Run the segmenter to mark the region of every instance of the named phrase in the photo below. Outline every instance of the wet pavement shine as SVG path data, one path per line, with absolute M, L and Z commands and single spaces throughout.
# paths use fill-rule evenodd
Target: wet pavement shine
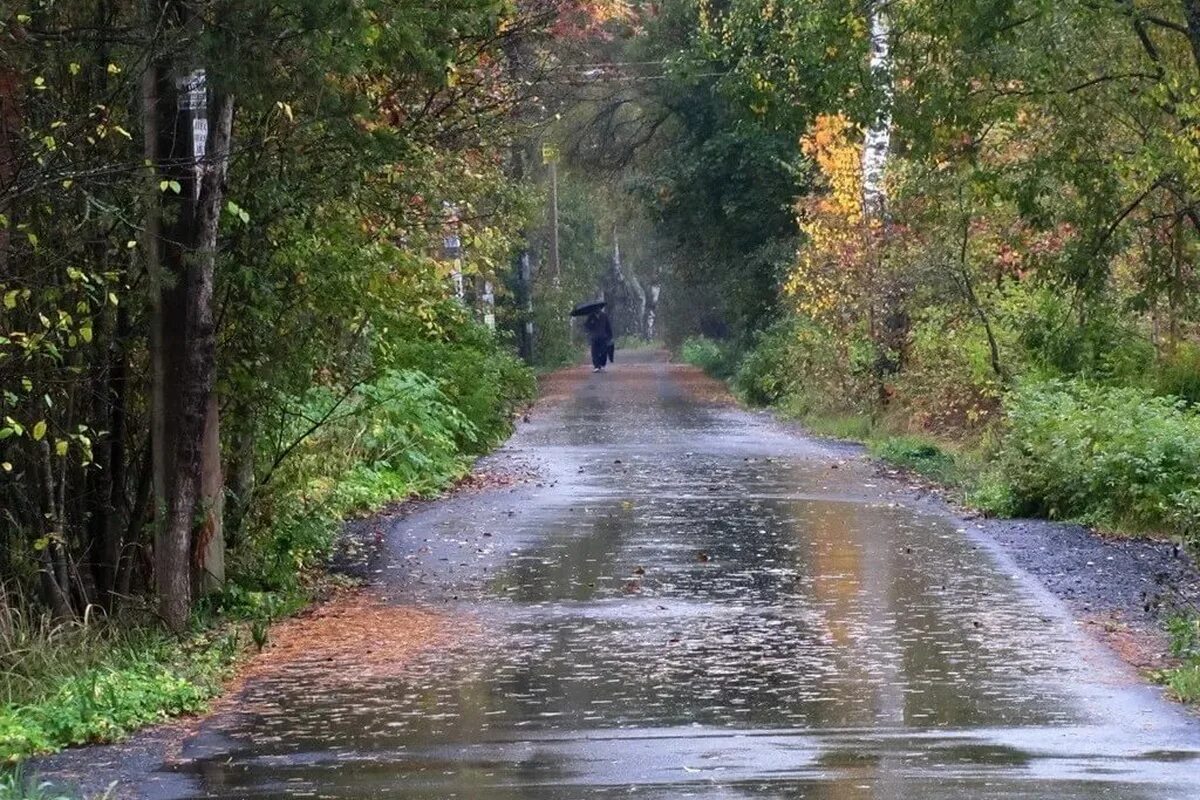
M 1200 799 L 1200 725 L 1083 633 L 1061 605 L 962 520 L 917 502 L 843 447 L 805 438 L 768 417 L 696 397 L 688 371 L 653 354 L 633 355 L 604 374 L 578 375 L 562 399 L 539 412 L 490 463 L 523 463 L 538 470 L 536 481 L 435 503 L 395 524 L 377 568 L 376 580 L 391 600 L 438 609 L 453 621 L 453 635 L 387 674 L 344 674 L 333 684 L 296 670 L 246 686 L 234 712 L 211 718 L 183 743 L 174 764 L 150 774 L 138 790 L 147 797 L 565 800 L 577 798 L 775 798 L 823 800 L 1059 799 L 1174 800 Z

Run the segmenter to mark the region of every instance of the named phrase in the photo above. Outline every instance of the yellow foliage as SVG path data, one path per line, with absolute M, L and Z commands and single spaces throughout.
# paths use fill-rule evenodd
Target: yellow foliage
M 799 226 L 805 239 L 784 289 L 802 314 L 834 325 L 852 323 L 859 305 L 858 301 L 871 284 L 864 274 L 868 267 L 868 240 L 874 230 L 864 219 L 862 200 L 862 147 L 853 124 L 843 115 L 820 115 L 801 141 L 801 149 L 817 166 L 824 189 L 798 203 Z

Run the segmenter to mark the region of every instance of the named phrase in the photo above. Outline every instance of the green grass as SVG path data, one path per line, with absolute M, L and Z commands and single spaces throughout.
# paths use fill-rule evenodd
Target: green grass
M 622 351 L 654 350 L 663 347 L 662 343 L 656 340 L 645 340 L 639 336 L 629 335 L 625 335 L 618 338 L 615 343 L 615 347 L 618 353 Z
M 902 436 L 887 436 L 869 441 L 868 447 L 871 454 L 887 463 L 910 471 L 921 476 L 948 486 L 961 487 L 969 477 L 957 458 L 932 440 L 925 437 L 906 435 Z
M 798 419 L 808 432 L 817 436 L 864 443 L 872 456 L 890 465 L 901 468 L 946 486 L 971 491 L 980 477 L 979 459 L 969 454 L 953 452 L 931 437 L 891 433 L 885 425 L 865 414 L 790 411 L 785 407 L 779 410 L 785 415 Z
M 1170 640 L 1170 654 L 1181 661 L 1180 666 L 1160 672 L 1157 677 L 1165 686 L 1170 694 L 1181 702 L 1189 704 L 1200 704 L 1200 614 L 1193 613 L 1176 615 L 1167 621 L 1166 627 Z
M 1167 689 L 1172 696 L 1179 701 L 1186 704 L 1200 704 L 1200 661 L 1196 661 L 1189 664 L 1168 671 L 1164 677 L 1164 682 Z
M 732 347 L 726 343 L 700 336 L 688 338 L 682 344 L 678 353 L 682 361 L 703 370 L 712 377 L 723 380 L 729 379 L 733 374 L 737 365 L 737 357 Z
M 1158 397 L 1138 388 L 1104 386 L 1076 380 L 1033 383 L 1022 386 L 1006 399 L 1006 436 L 996 466 L 1011 486 L 1020 512 L 1047 518 L 1077 520 L 1109 529 L 1136 533 L 1151 531 L 1173 534 L 1192 544 L 1200 543 L 1200 413 L 1176 397 Z
M 202 711 L 219 690 L 244 649 L 237 630 L 227 625 L 196 632 L 184 639 L 176 639 L 147 624 L 144 618 L 54 625 L 45 617 L 30 619 L 11 611 L 3 623 L 0 686 L 5 698 L 0 710 L 0 761 L 11 763 L 71 745 L 118 740 L 136 729 L 177 715 Z
M 795 415 L 807 431 L 817 436 L 867 443 L 875 436 L 875 422 L 865 415 L 854 414 L 808 413 Z
M 862 413 L 844 413 L 811 411 L 805 398 L 798 398 L 795 405 L 786 404 L 774 407 L 781 416 L 799 421 L 811 435 L 862 443 L 872 456 L 887 464 L 907 470 L 953 490 L 969 505 L 991 516 L 1005 517 L 1014 515 L 1016 506 L 1011 487 L 995 469 L 989 468 L 985 453 L 988 447 L 982 440 L 969 447 L 950 447 L 931 437 L 893 432 L 885 422 Z
M 92 618 L 58 624 L 45 615 L 14 608 L 0 609 L 0 763 L 16 764 L 30 757 L 74 745 L 118 741 L 137 729 L 181 715 L 203 712 L 243 656 L 256 643 L 265 644 L 270 622 L 295 614 L 312 599 L 311 579 L 262 590 L 231 582 L 223 592 L 205 599 L 198 607 L 192 633 L 180 639 L 161 631 L 148 608 L 134 608 L 118 619 Z M 333 486 L 325 515 L 306 515 L 300 522 L 318 529 L 311 536 L 320 540 L 329 535 L 338 518 L 364 513 L 393 501 L 415 495 L 434 496 L 470 470 L 467 457 L 448 451 L 408 469 L 356 467 Z M 301 534 L 291 531 L 288 558 L 294 557 Z M 0 786 L 0 799 L 41 795 L 5 795 Z M 334 582 L 333 576 L 322 579 L 321 585 Z

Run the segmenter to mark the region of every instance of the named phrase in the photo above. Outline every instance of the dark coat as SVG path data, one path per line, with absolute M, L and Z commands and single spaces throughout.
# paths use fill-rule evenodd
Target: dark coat
M 607 343 L 611 341 L 613 337 L 613 332 L 611 322 L 607 314 L 603 310 L 588 316 L 585 322 L 584 327 L 588 335 L 589 341 L 593 343 Z

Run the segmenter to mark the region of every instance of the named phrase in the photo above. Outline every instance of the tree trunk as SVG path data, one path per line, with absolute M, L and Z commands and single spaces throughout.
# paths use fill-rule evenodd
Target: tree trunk
M 225 539 L 230 546 L 236 547 L 241 537 L 252 500 L 255 486 L 256 420 L 250 410 L 242 409 L 240 413 L 235 413 L 234 418 L 238 422 L 231 438 L 231 459 L 228 474 L 228 484 L 230 505 L 225 518 Z
M 151 62 L 143 87 L 147 161 L 155 167 L 148 184 L 147 239 L 154 239 L 147 252 L 154 306 L 152 357 L 154 368 L 154 457 L 158 523 L 155 547 L 155 580 L 162 619 L 173 631 L 185 628 L 200 575 L 223 576 L 219 434 L 215 395 L 215 323 L 213 300 L 217 244 L 232 129 L 233 96 L 212 92 L 207 72 L 181 60 L 173 63 L 159 57 Z M 173 222 L 168 232 L 161 231 L 162 205 L 171 204 Z M 179 190 L 161 192 L 160 181 L 168 181 Z M 149 0 L 152 13 L 161 0 Z M 175 20 L 183 28 L 188 20 Z
M 877 0 L 871 4 L 870 16 L 871 34 L 871 48 L 869 65 L 875 80 L 882 85 L 882 106 L 866 133 L 862 157 L 862 178 L 863 210 L 865 218 L 882 220 L 886 212 L 887 198 L 885 180 L 885 174 L 891 146 L 891 130 L 892 120 L 890 108 L 893 94 L 891 82 L 892 59 L 890 45 L 891 27 L 882 1 Z
M 654 339 L 656 334 L 656 324 L 657 308 L 661 291 L 661 286 L 657 283 L 651 285 L 647 301 L 645 322 L 644 326 L 646 339 L 650 341 Z
M 199 587 L 198 575 L 223 576 L 223 541 L 220 519 L 221 480 L 215 386 L 215 323 L 213 303 L 217 240 L 232 126 L 233 98 L 225 95 L 216 104 L 216 113 L 203 146 L 194 141 L 191 181 L 178 180 L 192 196 L 182 198 L 178 223 L 166 249 L 166 264 L 176 281 L 163 304 L 172 311 L 163 321 L 163 349 L 174 367 L 165 375 L 164 408 L 165 438 L 171 457 L 165 477 L 168 488 L 167 513 L 157 562 L 163 615 L 172 628 L 182 629 L 190 612 L 193 586 Z M 181 101 L 175 124 L 176 142 L 190 131 L 204 130 L 197 93 L 207 91 L 203 72 L 194 71 L 176 81 Z
M 149 335 L 149 356 L 151 364 L 151 387 L 150 410 L 151 484 L 153 492 L 153 514 L 160 527 L 167 508 L 168 488 L 166 484 L 167 450 L 165 431 L 165 361 L 162 338 L 163 318 L 162 222 L 159 165 L 161 158 L 159 150 L 159 88 L 167 68 L 155 55 L 151 55 L 142 77 L 142 106 L 143 154 L 146 167 L 142 247 L 147 275 L 150 312 Z M 174 584 L 173 576 L 168 575 L 170 564 L 164 564 L 162 568 L 156 563 L 153 578 L 161 603 L 165 606 L 167 594 Z M 145 0 L 145 22 L 148 30 L 154 30 L 159 16 L 159 0 Z M 161 556 L 166 562 L 167 541 L 164 533 L 159 533 L 154 544 L 155 563 Z M 141 520 L 133 517 L 130 525 L 140 525 Z
M 1006 381 L 1006 374 L 1000 356 L 999 347 L 988 314 L 980 302 L 974 289 L 967 257 L 970 238 L 970 217 L 964 213 L 963 230 L 961 241 L 958 266 L 963 293 L 972 311 L 980 321 L 984 329 L 989 348 L 990 363 L 994 373 L 1001 382 Z M 962 199 L 960 194 L 960 204 Z
M 608 306 L 608 312 L 613 325 L 614 336 L 619 336 L 628 332 L 626 324 L 622 321 L 629 309 L 625 308 L 629 298 L 629 285 L 622 262 L 619 244 L 619 236 L 618 227 L 613 225 L 613 253 L 607 280 L 608 285 L 604 288 L 603 297 Z
M 73 614 L 70 599 L 70 582 L 62 547 L 63 528 L 60 508 L 56 496 L 52 459 L 48 439 L 44 439 L 34 444 L 30 454 L 32 462 L 39 466 L 43 525 L 41 540 L 37 546 L 40 564 L 40 575 L 44 599 L 56 618 L 70 618 Z
M 117 319 L 109 375 L 111 402 L 109 421 L 109 460 L 110 466 L 107 526 L 104 535 L 104 562 L 111 572 L 109 582 L 101 589 L 108 594 L 106 607 L 113 609 L 117 604 L 118 577 L 125 541 L 126 520 L 122 512 L 126 507 L 127 460 L 128 456 L 126 438 L 128 383 L 128 359 L 126 345 L 132 333 L 128 304 L 121 304 L 117 310 Z
M 218 403 L 216 391 L 210 391 L 206 410 L 204 430 L 201 473 L 201 500 L 203 517 L 194 542 L 195 589 L 199 595 L 219 590 L 225 583 L 225 543 L 223 527 L 224 513 L 223 473 L 221 464 Z
M 137 481 L 128 517 L 128 525 L 123 536 L 123 545 L 118 568 L 115 593 L 118 599 L 130 596 L 136 572 L 139 579 L 153 575 L 149 568 L 141 572 L 137 572 L 137 567 L 143 562 L 145 550 L 142 545 L 142 531 L 146 520 L 153 493 L 153 479 L 154 465 L 151 453 L 147 452 L 141 456 Z
M 642 339 L 646 339 L 645 326 L 647 299 L 646 293 L 634 271 L 630 268 L 624 275 L 626 285 L 632 295 L 633 303 L 636 307 L 630 315 L 634 319 L 635 330 L 628 331 Z

